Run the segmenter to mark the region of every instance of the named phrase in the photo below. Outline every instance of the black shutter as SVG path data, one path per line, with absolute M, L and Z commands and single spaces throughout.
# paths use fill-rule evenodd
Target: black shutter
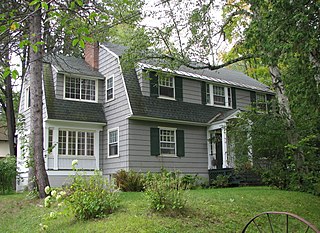
M 250 95 L 251 105 L 253 108 L 256 108 L 256 93 L 252 91 L 250 91 Z
M 149 72 L 150 82 L 150 96 L 157 97 L 159 96 L 158 89 L 158 77 L 156 73 L 157 72 L 151 71 Z
M 235 109 L 237 108 L 236 95 L 236 88 L 235 87 L 231 87 L 232 102 L 232 108 Z
M 206 103 L 206 82 L 201 82 L 201 92 L 202 104 L 205 105 Z
M 160 155 L 160 143 L 159 132 L 159 128 L 150 128 L 150 148 L 151 154 L 152 156 L 156 156 Z
M 184 131 L 182 130 L 177 130 L 176 132 L 177 148 L 177 156 L 180 157 L 184 157 L 185 155 L 185 148 L 184 135 Z
M 175 96 L 176 100 L 181 101 L 183 101 L 183 97 L 182 82 L 183 82 L 181 77 L 175 77 Z

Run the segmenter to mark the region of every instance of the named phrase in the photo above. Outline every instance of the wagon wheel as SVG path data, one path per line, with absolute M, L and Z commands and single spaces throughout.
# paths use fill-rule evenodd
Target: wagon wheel
M 288 233 L 295 232 L 306 232 L 304 233 L 311 232 L 320 233 L 320 231 L 313 225 L 304 219 L 294 214 L 286 212 L 265 212 L 257 215 L 248 222 L 242 231 L 242 233 L 248 233 L 252 232 L 267 233 L 284 232 Z

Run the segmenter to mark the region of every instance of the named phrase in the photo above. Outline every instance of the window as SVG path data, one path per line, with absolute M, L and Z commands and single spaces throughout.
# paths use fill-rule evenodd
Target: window
M 65 76 L 65 98 L 69 99 L 73 99 L 91 101 L 96 101 L 96 80 L 86 79 L 81 78 L 69 77 Z
M 94 132 L 75 131 L 59 130 L 58 141 L 58 155 L 79 156 L 94 156 Z M 50 138 L 50 130 L 49 132 L 49 140 Z
M 174 155 L 176 154 L 175 131 L 176 130 L 161 129 L 160 130 L 160 155 Z
M 51 128 L 49 128 L 48 133 L 48 148 L 51 148 L 52 150 L 53 144 L 53 129 Z
M 175 98 L 174 82 L 174 78 L 172 77 L 159 77 L 159 95 L 163 97 Z
M 25 93 L 25 110 L 29 109 L 31 105 L 31 101 L 30 90 L 30 86 L 28 86 L 27 88 L 26 86 Z
M 218 86 L 210 84 L 206 84 L 206 103 L 209 105 L 213 105 L 227 107 L 229 108 L 232 107 L 232 95 L 231 88 L 229 87 Z
M 266 95 L 264 94 L 260 94 L 256 93 L 256 107 L 258 111 L 267 111 L 267 106 Z
M 116 129 L 112 129 L 108 130 L 108 157 L 112 158 L 113 157 L 118 157 L 119 155 L 119 130 L 117 127 Z
M 110 78 L 108 78 L 106 82 L 106 99 L 107 101 L 112 100 L 113 100 L 114 96 L 114 78 L 112 77 Z

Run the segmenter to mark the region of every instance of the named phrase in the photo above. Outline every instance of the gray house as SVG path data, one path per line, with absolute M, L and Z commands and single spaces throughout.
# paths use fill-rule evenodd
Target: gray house
M 100 169 L 105 176 L 110 176 L 120 169 L 131 169 L 142 172 L 158 171 L 163 167 L 171 170 L 175 169 L 187 174 L 198 174 L 208 178 L 208 170 L 233 167 L 232 153 L 228 153 L 226 122 L 236 117 L 237 113 L 254 103 L 262 110 L 267 110 L 266 101 L 274 94 L 268 87 L 242 73 L 226 69 L 220 69 L 215 71 L 205 70 L 194 70 L 184 67 L 175 70 L 165 69 L 146 62 L 137 64 L 136 70 L 127 71 L 121 68 L 120 59 L 125 50 L 122 46 L 110 44 L 88 45 L 85 50 L 85 59 L 61 56 L 47 58 L 44 65 L 43 78 L 44 101 L 43 101 L 45 162 L 51 185 L 61 186 L 68 176 L 73 174 L 71 167 L 72 160 L 77 159 L 79 165 L 89 176 L 96 169 Z M 19 111 L 25 116 L 25 136 L 30 132 L 30 91 L 28 77 L 23 84 Z M 27 169 L 21 156 L 18 162 L 23 177 L 27 178 Z M 18 183 L 18 190 L 24 187 L 27 179 Z M 18 142 L 21 146 L 23 135 L 20 133 Z M 23 152 L 18 145 L 18 155 Z M 214 137 L 221 140 L 209 140 Z

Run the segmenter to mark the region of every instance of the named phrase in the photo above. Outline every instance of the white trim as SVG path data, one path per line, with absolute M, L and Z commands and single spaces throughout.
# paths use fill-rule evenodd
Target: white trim
M 75 126 L 69 126 L 72 128 L 75 128 L 79 126 L 83 129 L 91 128 L 91 130 L 93 125 L 95 129 L 99 129 L 106 125 L 106 123 L 95 122 L 75 121 L 66 120 L 52 119 L 47 119 L 46 121 L 51 127 L 51 122 L 52 124 L 59 123 L 57 124 L 68 125 L 73 124 Z M 82 126 L 85 125 L 85 127 Z M 54 126 L 56 125 L 52 125 Z
M 166 123 L 181 124 L 187 125 L 202 126 L 210 126 L 210 124 L 208 123 L 203 123 L 193 122 L 177 120 L 167 119 L 151 117 L 139 116 L 133 115 L 129 117 L 129 119 L 138 120 L 150 121 L 155 122 L 162 122 Z
M 83 78 L 82 76 L 78 77 L 74 77 L 73 75 L 68 75 L 64 74 L 63 91 L 63 99 L 67 100 L 76 101 L 87 102 L 94 103 L 98 103 L 98 81 L 97 79 L 89 78 Z M 70 78 L 79 78 L 80 80 L 80 94 L 79 92 L 80 99 L 74 98 L 67 98 L 66 95 L 66 91 L 65 93 L 66 87 L 66 79 L 67 75 Z M 81 99 L 82 92 L 81 85 L 81 79 L 84 80 L 90 80 L 95 82 L 95 100 L 91 100 Z
M 86 171 L 87 170 L 81 171 L 82 170 L 75 172 L 77 171 L 69 170 L 57 170 L 59 171 L 51 170 L 47 170 L 47 174 L 50 176 L 57 176 L 66 175 L 64 176 L 76 175 L 76 173 L 80 175 L 94 175 L 95 171 L 90 170 Z
M 105 49 L 108 52 L 116 58 L 119 66 L 120 68 L 120 73 L 122 80 L 125 91 L 126 96 L 128 103 L 130 114 L 131 115 L 133 115 L 133 113 L 131 105 L 129 98 L 129 97 L 126 85 L 125 84 L 122 68 L 120 63 L 120 59 L 118 55 L 117 55 L 108 48 L 105 46 L 101 44 L 100 43 L 101 48 Z
M 161 77 L 158 77 L 158 94 L 159 92 L 158 98 L 170 100 L 176 100 L 175 91 L 176 87 L 175 89 L 175 78 L 174 76 L 171 76 L 167 78 L 172 78 L 172 85 L 173 85 L 172 87 L 170 86 L 161 85 L 160 83 Z M 173 88 L 173 97 L 172 97 L 165 95 L 161 95 L 160 93 L 160 89 L 161 87 L 168 88 Z M 165 76 L 164 78 L 166 78 Z
M 177 128 L 163 127 L 159 126 L 158 129 L 159 127 L 159 148 L 160 152 L 159 156 L 164 157 L 171 157 L 175 158 L 178 157 L 177 154 L 177 139 L 176 134 Z M 175 148 L 174 146 L 175 154 L 161 154 L 161 133 L 160 131 L 162 130 L 173 131 L 174 133 L 174 140 Z
M 232 109 L 232 94 L 231 87 L 227 86 L 212 84 L 214 83 L 208 83 L 207 81 L 206 86 L 206 98 L 207 96 L 207 85 L 209 85 L 210 103 L 206 103 L 207 106 L 212 106 L 219 107 L 223 108 Z M 224 105 L 215 104 L 214 101 L 214 92 L 213 90 L 215 85 L 217 87 L 223 88 L 224 96 Z M 229 96 L 228 89 L 230 89 L 231 101 L 230 107 L 229 105 L 228 107 L 229 103 Z
M 114 100 L 115 98 L 114 83 L 115 80 L 114 75 L 109 76 L 111 77 L 105 79 L 105 98 L 106 102 L 110 102 Z M 112 79 L 112 98 L 108 100 L 107 97 L 108 96 L 107 93 L 108 89 L 107 84 L 109 79 Z
M 107 153 L 108 151 L 107 156 L 109 158 L 115 158 L 120 157 L 120 153 L 119 148 L 120 148 L 119 143 L 119 127 L 115 127 L 115 128 L 108 129 L 107 134 L 107 139 L 108 137 L 107 144 Z M 108 154 L 110 153 L 109 148 L 109 140 L 110 140 L 109 136 L 110 132 L 112 132 L 113 131 L 117 131 L 117 152 L 119 152 L 115 155 L 112 155 Z
M 30 83 L 28 86 L 27 84 L 24 90 L 24 111 L 26 111 L 30 109 L 31 105 L 31 98 L 30 94 L 31 96 Z M 30 102 L 28 107 L 28 101 L 30 97 Z M 27 91 L 28 90 L 30 91 Z

